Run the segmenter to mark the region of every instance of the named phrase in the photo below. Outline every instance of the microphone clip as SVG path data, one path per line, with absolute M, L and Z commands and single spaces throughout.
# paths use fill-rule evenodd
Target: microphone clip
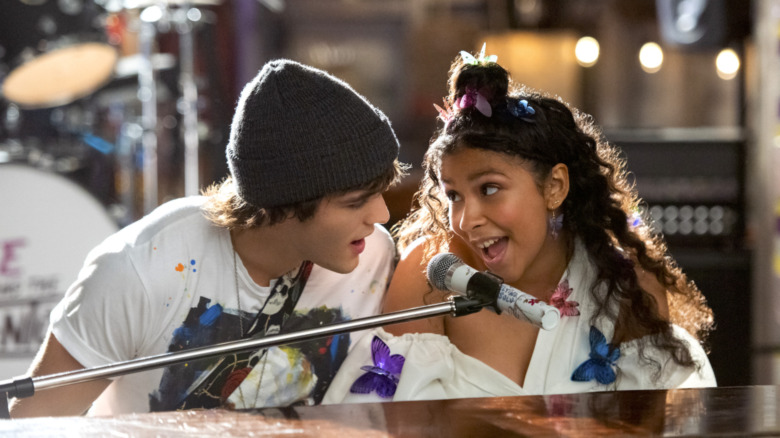
M 486 305 L 486 303 L 477 299 L 470 298 L 460 295 L 451 295 L 446 299 L 452 303 L 452 310 L 450 315 L 454 317 L 458 317 L 472 314 L 481 311 Z
M 479 271 L 468 280 L 467 287 L 467 297 L 481 302 L 481 307 L 485 307 L 497 314 L 501 314 L 501 310 L 498 305 L 498 299 L 502 284 L 504 283 L 503 279 L 499 276 L 487 271 Z

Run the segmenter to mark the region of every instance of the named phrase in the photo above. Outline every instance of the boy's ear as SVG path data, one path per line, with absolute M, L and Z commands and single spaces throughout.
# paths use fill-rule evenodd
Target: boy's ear
M 568 167 L 562 163 L 557 163 L 551 170 L 547 181 L 545 185 L 545 190 L 544 194 L 547 206 L 547 208 L 551 210 L 560 207 L 560 206 L 568 195 L 569 187 L 569 178 Z

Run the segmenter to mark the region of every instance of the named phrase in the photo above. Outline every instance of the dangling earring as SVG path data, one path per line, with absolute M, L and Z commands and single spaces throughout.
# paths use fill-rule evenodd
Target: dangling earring
M 554 208 L 551 212 L 551 216 L 548 219 L 548 231 L 553 240 L 557 240 L 559 233 L 562 228 L 563 218 L 563 214 L 556 216 Z

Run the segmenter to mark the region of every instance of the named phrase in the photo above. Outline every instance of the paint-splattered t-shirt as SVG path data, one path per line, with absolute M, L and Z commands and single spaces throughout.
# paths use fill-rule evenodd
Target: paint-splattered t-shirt
M 51 314 L 52 334 L 86 368 L 240 339 L 240 318 L 246 327 L 263 306 L 271 288 L 256 285 L 239 258 L 234 275 L 233 252 L 228 231 L 213 225 L 204 217 L 201 208 L 204 197 L 189 197 L 166 203 L 144 218 L 110 237 L 90 252 L 78 278 Z M 251 356 L 248 367 L 230 367 L 231 356 L 197 360 L 116 378 L 95 403 L 89 414 L 112 415 L 121 413 L 219 406 L 239 408 L 319 403 L 332 379 L 360 332 L 323 338 L 298 344 L 270 348 L 265 356 L 258 354 Z M 315 265 L 295 309 L 282 328 L 282 332 L 290 332 L 378 314 L 393 265 L 395 252 L 392 240 L 384 228 L 377 226 L 375 232 L 369 237 L 358 267 L 350 274 L 338 274 Z M 194 393 L 218 362 L 231 373 L 224 386 Z M 236 282 L 240 299 L 240 313 L 236 291 Z

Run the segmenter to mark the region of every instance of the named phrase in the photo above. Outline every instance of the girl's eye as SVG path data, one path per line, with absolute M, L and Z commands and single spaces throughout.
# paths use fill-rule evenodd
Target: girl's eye
M 495 194 L 498 190 L 498 188 L 494 186 L 489 185 L 485 185 L 482 190 L 484 195 L 490 196 L 491 195 Z

